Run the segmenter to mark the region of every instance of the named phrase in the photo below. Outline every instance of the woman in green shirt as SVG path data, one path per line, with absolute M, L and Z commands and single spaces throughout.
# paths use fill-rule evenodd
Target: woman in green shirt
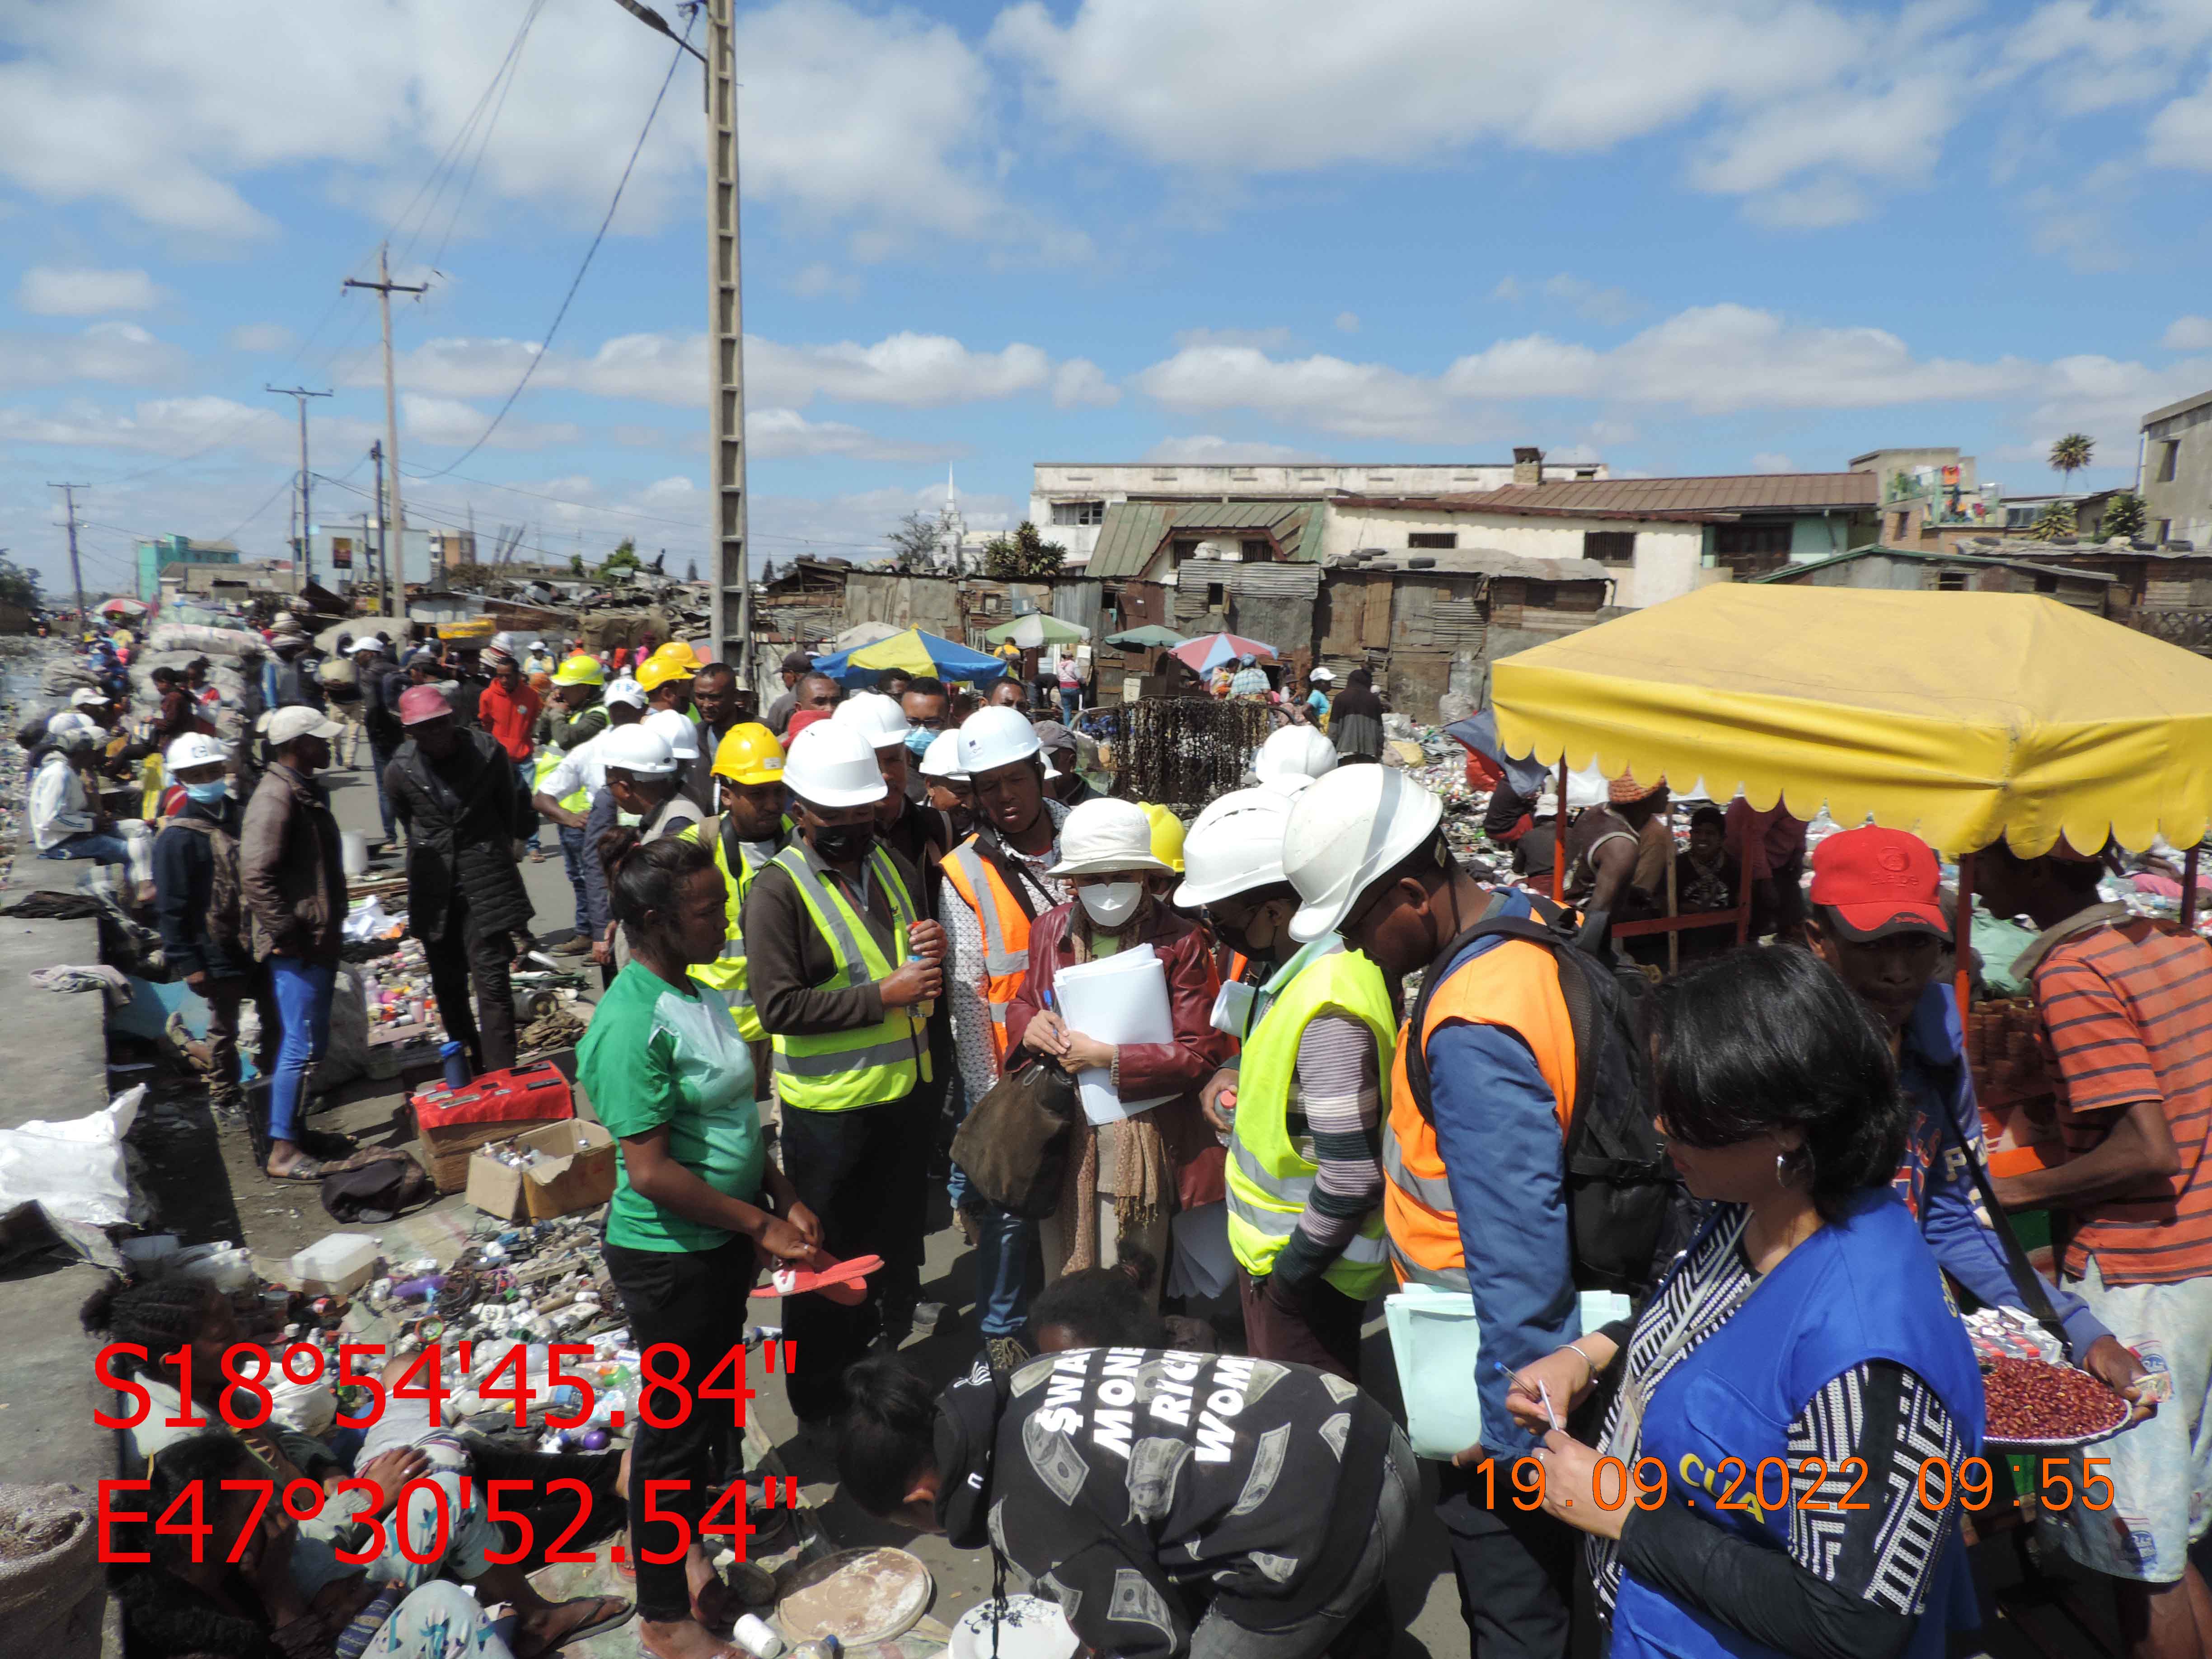
M 706 848 L 672 838 L 642 843 L 634 830 L 617 829 L 600 842 L 611 913 L 624 928 L 632 957 L 599 1001 L 578 1052 L 579 1077 L 598 1119 L 618 1140 L 619 1180 L 608 1216 L 605 1255 L 640 1349 L 672 1344 L 687 1357 L 681 1375 L 696 1401 L 672 1428 L 637 1419 L 629 1486 L 642 1645 L 661 1659 L 738 1659 L 701 1620 L 698 1596 L 712 1589 L 713 1572 L 703 1547 L 662 1565 L 643 1553 L 668 1553 L 672 1543 L 641 1517 L 683 1517 L 693 1535 L 738 1464 L 739 1435 L 734 1401 L 697 1398 L 702 1385 L 742 1346 L 746 1304 L 763 1253 L 781 1261 L 811 1262 L 820 1250 L 821 1226 L 763 1151 L 750 1054 L 721 991 L 690 978 L 689 967 L 716 959 L 726 937 L 724 881 Z M 717 1380 L 726 1388 L 743 1384 L 742 1357 Z M 678 1374 L 665 1356 L 653 1368 L 665 1378 Z

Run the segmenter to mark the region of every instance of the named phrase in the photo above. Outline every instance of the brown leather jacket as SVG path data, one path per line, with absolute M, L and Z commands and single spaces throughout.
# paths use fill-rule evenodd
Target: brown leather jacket
M 1180 1204 L 1187 1208 L 1219 1200 L 1225 1195 L 1224 1149 L 1198 1107 L 1198 1091 L 1233 1052 L 1231 1039 L 1210 1024 L 1220 984 L 1207 934 L 1156 900 L 1151 922 L 1128 944 L 1149 943 L 1164 966 L 1175 1041 L 1164 1045 L 1124 1044 L 1118 1048 L 1121 1089 L 1131 1099 L 1174 1094 L 1177 1097 L 1152 1111 L 1176 1170 Z M 1044 1004 L 1058 969 L 1072 965 L 1076 958 L 1066 933 L 1076 901 L 1042 912 L 1031 926 L 1027 975 L 1007 1010 L 1006 1032 L 1010 1047 L 1018 1044 L 1030 1020 Z
M 269 766 L 246 808 L 240 834 L 240 883 L 252 953 L 258 961 L 280 953 L 306 961 L 336 963 L 342 954 L 342 927 L 348 906 L 339 833 L 322 787 L 280 761 Z

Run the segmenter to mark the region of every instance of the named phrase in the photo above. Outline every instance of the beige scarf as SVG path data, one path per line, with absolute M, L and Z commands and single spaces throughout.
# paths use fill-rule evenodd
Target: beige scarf
M 1176 1183 L 1166 1146 L 1151 1112 L 1101 1126 L 1080 1125 L 1081 1156 L 1069 1160 L 1060 1207 L 1066 1255 L 1063 1262 L 1046 1266 L 1060 1276 L 1100 1266 L 1097 1225 L 1101 1136 L 1109 1136 L 1119 1192 L 1114 1198 L 1117 1228 L 1121 1236 L 1139 1232 L 1153 1224 L 1171 1202 Z M 1089 917 L 1079 902 L 1073 908 L 1066 936 L 1078 965 L 1095 959 Z M 1123 937 L 1133 942 L 1148 929 L 1154 900 L 1147 894 L 1137 921 Z

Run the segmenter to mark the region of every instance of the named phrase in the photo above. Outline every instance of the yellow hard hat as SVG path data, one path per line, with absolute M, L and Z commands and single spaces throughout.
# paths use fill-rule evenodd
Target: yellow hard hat
M 665 660 L 683 665 L 694 675 L 700 667 L 705 665 L 688 641 L 672 640 L 656 649 L 648 660 Z
M 785 760 L 785 748 L 769 726 L 757 723 L 742 723 L 732 727 L 720 740 L 714 757 L 713 774 L 745 786 L 781 781 Z
M 1141 809 L 1152 824 L 1151 850 L 1154 857 L 1167 864 L 1178 874 L 1183 873 L 1185 867 L 1183 854 L 1185 826 L 1164 805 L 1139 803 Z
M 636 671 L 635 678 L 641 688 L 649 693 L 665 684 L 694 678 L 695 670 L 686 663 L 655 654 Z
M 605 669 L 593 656 L 580 653 L 570 656 L 561 663 L 552 677 L 555 685 L 580 685 L 605 686 Z

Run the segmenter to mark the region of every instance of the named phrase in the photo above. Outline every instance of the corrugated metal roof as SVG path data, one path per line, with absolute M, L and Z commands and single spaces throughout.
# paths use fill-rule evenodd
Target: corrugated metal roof
M 1817 560 L 1789 564 L 1747 580 L 1751 583 L 1770 584 L 1787 581 L 1800 575 L 1873 555 L 1923 562 L 1960 563 L 1978 567 L 2003 567 L 2050 575 L 2116 583 L 2121 579 L 2105 573 L 2081 568 L 2051 565 L 2015 558 L 1897 548 L 1876 544 L 1852 550 Z
M 1402 553 L 1389 550 L 1382 557 L 1355 562 L 1346 558 L 1333 562 L 1334 568 L 1372 570 L 1381 574 L 1397 574 L 1416 576 L 1476 575 L 1554 581 L 1613 580 L 1619 573 L 1595 561 L 1578 558 L 1565 559 L 1534 558 L 1492 549 L 1460 549 Z M 1425 562 L 1419 568 L 1413 564 L 1415 559 Z
M 1318 501 L 1228 500 L 1171 503 L 1123 502 L 1107 506 L 1097 543 L 1081 573 L 1090 578 L 1121 579 L 1140 576 L 1170 533 L 1183 538 L 1203 538 L 1211 534 L 1257 532 L 1272 535 L 1295 562 L 1318 562 L 1324 514 Z
M 1344 495 L 1329 498 L 1340 507 L 1437 507 L 1455 511 L 1642 518 L 1811 510 L 1829 507 L 1874 508 L 1879 502 L 1878 481 L 1872 472 L 1825 473 L 1560 481 L 1535 485 L 1515 485 L 1492 491 L 1399 498 Z

